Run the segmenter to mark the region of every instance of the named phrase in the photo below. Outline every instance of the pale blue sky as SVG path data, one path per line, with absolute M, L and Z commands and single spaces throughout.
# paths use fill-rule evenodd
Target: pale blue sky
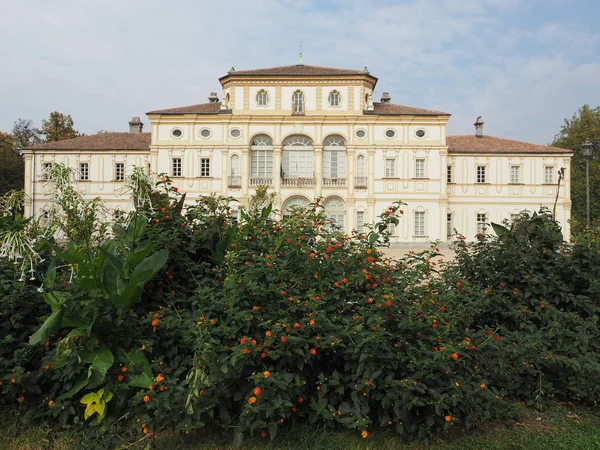
M 71 114 L 79 130 L 91 135 L 99 130 L 126 131 L 131 116 L 140 116 L 147 125 L 146 111 L 206 102 L 209 91 L 221 91 L 217 79 L 233 66 L 238 70 L 296 64 L 300 41 L 303 41 L 304 64 L 360 69 L 366 66 L 379 80 L 374 98 L 387 90 L 396 103 L 451 112 L 449 134 L 472 134 L 475 117 L 484 116 L 486 134 L 544 144 L 550 143 L 566 117 L 570 117 L 582 104 L 600 105 L 600 0 L 295 0 L 240 0 L 226 1 L 184 0 L 88 0 L 0 0 L 0 130 L 9 131 L 17 118 L 32 119 L 37 124 L 53 110 Z

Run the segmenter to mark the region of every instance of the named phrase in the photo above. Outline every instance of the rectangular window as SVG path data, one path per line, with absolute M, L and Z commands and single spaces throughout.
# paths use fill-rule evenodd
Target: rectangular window
M 447 167 L 447 183 L 453 183 L 453 172 L 452 167 L 453 166 L 449 165 Z
M 512 184 L 516 184 L 521 182 L 521 179 L 520 174 L 521 170 L 520 166 L 511 166 L 510 169 L 510 183 Z
M 124 163 L 116 163 L 115 166 L 115 180 L 118 181 L 123 181 L 125 178 L 125 168 Z
M 424 178 L 425 176 L 425 160 L 423 159 L 416 159 L 415 164 L 415 177 L 418 178 Z
M 446 228 L 447 234 L 447 240 L 451 240 L 453 233 L 453 226 L 452 213 L 447 213 L 447 224 Z
M 325 150 L 323 153 L 323 170 L 324 178 L 346 178 L 346 155 L 345 151 Z
M 357 211 L 356 216 L 356 231 L 360 234 L 364 233 L 364 211 Z
M 547 184 L 554 184 L 554 166 L 545 166 L 544 171 L 544 183 Z
M 396 174 L 395 173 L 395 159 L 386 159 L 385 162 L 385 178 L 395 178 Z
M 314 155 L 312 149 L 310 151 L 304 150 L 289 150 L 287 149 L 283 151 L 283 172 L 284 178 L 314 178 L 314 166 L 313 157 Z M 267 176 L 272 176 L 272 168 L 271 171 Z
M 48 178 L 48 174 L 51 168 L 53 163 L 42 163 L 42 167 L 41 178 L 43 180 L 47 180 Z
M 477 183 L 486 183 L 486 166 L 477 166 L 477 177 L 476 179 Z
M 88 181 L 89 179 L 89 164 L 87 163 L 80 163 L 79 168 L 79 179 L 82 181 Z
M 182 162 L 181 158 L 173 158 L 172 161 L 172 176 L 175 177 L 181 177 L 182 175 Z
M 415 223 L 414 232 L 415 236 L 425 236 L 425 212 L 415 212 Z
M 486 214 L 484 213 L 478 213 L 476 217 L 477 219 L 477 234 L 484 234 L 486 230 Z
M 200 176 L 203 177 L 210 177 L 210 159 L 208 158 L 201 158 L 200 171 Z
M 387 228 L 387 232 L 388 232 L 390 236 L 394 236 L 396 233 L 396 227 L 394 223 L 389 223 Z

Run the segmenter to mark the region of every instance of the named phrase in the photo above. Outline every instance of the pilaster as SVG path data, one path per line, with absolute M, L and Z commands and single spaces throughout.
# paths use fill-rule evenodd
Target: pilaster
M 315 175 L 315 197 L 317 198 L 322 195 L 322 189 L 323 167 L 323 149 L 322 145 L 314 145 L 314 153 Z

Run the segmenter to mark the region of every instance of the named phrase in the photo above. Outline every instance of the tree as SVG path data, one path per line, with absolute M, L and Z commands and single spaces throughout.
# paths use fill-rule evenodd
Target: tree
M 40 133 L 46 136 L 45 142 L 52 142 L 64 140 L 82 136 L 78 131 L 74 129 L 74 122 L 70 115 L 65 115 L 56 111 L 50 113 L 50 116 L 48 120 L 42 120 L 42 126 L 40 130 Z
M 586 224 L 586 161 L 581 149 L 582 144 L 588 139 L 595 145 L 594 152 L 594 157 L 590 162 L 590 214 L 592 222 L 600 222 L 600 106 L 592 109 L 588 104 L 581 106 L 571 119 L 566 119 L 559 133 L 554 138 L 552 146 L 574 150 L 574 154 L 571 163 L 571 187 L 572 209 L 573 228 L 575 232 Z
M 43 142 L 40 136 L 40 131 L 33 125 L 33 121 L 25 119 L 18 119 L 14 124 L 12 131 L 16 151 L 19 152 L 24 148 Z
M 11 190 L 24 189 L 24 164 L 23 160 L 15 150 L 14 137 L 7 133 L 0 132 L 0 196 Z

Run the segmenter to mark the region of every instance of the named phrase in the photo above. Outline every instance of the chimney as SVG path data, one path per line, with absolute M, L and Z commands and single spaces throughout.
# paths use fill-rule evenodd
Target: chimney
M 133 133 L 137 132 L 138 133 L 142 132 L 143 127 L 143 123 L 141 122 L 140 117 L 132 117 L 132 119 L 129 123 L 129 130 L 132 134 Z
M 478 116 L 474 125 L 476 129 L 476 137 L 481 138 L 483 137 L 483 126 L 485 122 L 482 120 L 481 116 Z
M 388 92 L 383 92 L 381 99 L 381 103 L 390 103 L 391 101 L 391 97 Z
M 216 92 L 211 92 L 208 98 L 210 104 L 211 103 L 218 103 L 219 101 L 219 99 Z

